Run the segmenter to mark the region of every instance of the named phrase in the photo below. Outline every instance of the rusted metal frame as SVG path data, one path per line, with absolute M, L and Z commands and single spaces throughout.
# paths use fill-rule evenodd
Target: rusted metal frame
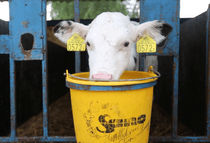
M 9 137 L 0 137 L 0 141 L 3 142 L 76 142 L 76 138 L 72 136 L 56 136 L 44 137 L 40 136 L 42 137 L 17 137 L 13 138 Z M 209 142 L 209 139 L 207 137 L 203 136 L 196 136 L 198 137 L 192 136 L 178 136 L 177 138 L 173 138 L 169 136 L 151 136 L 150 139 L 150 141 L 169 142 Z
M 71 136 L 54 136 L 46 137 L 40 136 L 42 137 L 17 137 L 13 138 L 9 137 L 0 137 L 0 141 L 3 142 L 76 142 L 76 138 Z
M 15 142 L 16 136 L 16 96 L 15 92 L 16 94 L 15 83 L 16 83 L 15 80 L 16 79 L 15 76 L 15 61 L 11 58 L 11 54 L 10 56 L 10 84 L 10 137 L 0 137 L 0 142 Z
M 43 49 L 42 44 L 43 39 L 42 30 L 42 25 L 41 20 L 44 14 L 41 8 L 41 4 L 42 0 L 32 1 L 20 0 L 22 1 L 9 1 L 10 13 L 10 23 L 9 21 L 10 28 L 10 42 L 12 42 L 13 46 L 10 50 L 11 57 L 15 60 L 21 61 L 24 60 L 41 60 L 43 59 L 43 55 L 42 53 Z M 22 43 L 25 41 L 21 41 L 21 36 L 25 34 L 30 34 L 33 36 L 33 48 L 28 50 L 24 50 Z
M 138 55 L 139 57 L 139 69 L 140 71 L 144 71 L 144 62 L 146 58 L 146 56 L 141 54 L 140 54 Z M 141 6 L 141 1 L 139 1 L 140 6 Z M 141 9 L 142 8 L 140 8 L 140 9 Z M 141 21 L 140 22 L 141 24 Z
M 174 56 L 173 63 L 173 92 L 172 107 L 172 136 L 173 138 L 177 138 L 177 134 L 178 130 L 177 132 L 178 118 L 178 83 L 179 79 L 177 78 L 179 78 L 178 73 L 179 75 L 179 54 L 177 54 Z M 178 47 L 177 49 L 179 49 Z
M 16 92 L 14 91 L 16 91 L 15 87 L 16 89 L 15 85 L 16 81 L 14 80 L 16 80 L 15 75 L 15 61 L 11 58 L 11 54 L 10 56 L 10 130 L 11 128 L 10 133 L 10 137 L 11 141 L 14 140 L 15 136 L 16 138 Z
M 11 141 L 15 139 L 16 135 L 16 89 L 15 82 L 16 84 L 15 71 L 15 62 L 13 58 L 12 57 L 11 50 L 10 53 L 9 61 L 10 67 L 10 139 Z M 13 48 L 12 36 L 10 34 L 9 38 L 10 36 L 10 43 L 8 43 L 8 46 L 10 46 L 10 48 Z M 12 24 L 13 23 L 9 22 L 9 30 L 13 29 L 12 28 Z M 11 2 L 9 2 L 9 7 L 11 7 Z M 10 16 L 11 14 L 11 9 L 10 11 Z
M 206 36 L 206 91 L 207 105 L 206 103 L 207 107 L 207 113 L 206 117 L 207 123 L 207 135 L 209 142 L 210 140 L 210 4 L 207 11 L 207 18 L 206 31 L 207 29 Z
M 141 7 L 141 20 L 140 18 L 141 23 L 152 20 L 158 19 L 163 20 L 169 23 L 174 28 L 171 34 L 169 35 L 168 40 L 167 46 L 165 48 L 157 49 L 157 53 L 153 53 L 141 54 L 142 57 L 151 55 L 164 56 L 174 56 L 173 63 L 174 68 L 173 73 L 173 103 L 172 116 L 173 114 L 172 121 L 172 135 L 169 137 L 163 137 L 162 139 L 163 141 L 167 139 L 171 141 L 174 140 L 178 140 L 177 134 L 178 104 L 178 81 L 179 61 L 179 32 L 180 22 L 179 18 L 180 2 L 179 0 L 170 1 L 158 0 L 160 1 L 152 0 L 150 1 L 142 0 L 140 5 Z M 154 140 L 160 137 L 150 137 L 150 140 Z M 144 60 L 143 62 L 142 60 L 140 65 L 144 65 Z
M 46 57 L 47 53 L 45 51 L 44 55 L 44 59 L 46 59 L 42 61 L 42 94 L 43 110 L 43 135 L 44 137 L 48 137 L 48 132 L 49 128 L 48 123 L 48 98 L 47 83 L 47 61 Z
M 75 22 L 80 22 L 80 17 L 79 19 L 80 15 L 79 2 L 79 0 L 74 0 L 74 18 Z M 80 72 L 81 68 L 81 66 L 80 53 L 81 52 L 77 51 L 75 53 L 75 71 L 76 73 Z
M 150 142 L 151 141 L 157 142 L 155 141 L 162 142 L 209 142 L 209 139 L 207 137 L 203 136 L 196 136 L 198 137 L 192 136 L 178 136 L 175 138 L 174 138 L 170 136 L 151 136 L 150 138 Z
M 169 54 L 173 54 L 174 55 L 173 62 L 173 91 L 172 108 L 172 138 L 177 138 L 178 134 L 178 115 L 178 93 L 179 75 L 179 48 L 180 26 L 180 20 L 179 16 L 180 8 L 180 0 L 177 0 L 176 11 L 175 21 L 175 25 L 177 29 L 176 34 L 176 38 L 172 41 L 176 41 L 176 43 L 171 45 L 173 49 L 174 50 L 170 49 L 168 51 Z
M 56 136 L 44 137 L 40 136 L 42 137 L 17 137 L 13 138 L 9 137 L 1 137 L 0 140 L 2 142 L 76 142 L 76 138 L 72 136 Z M 150 139 L 150 141 L 163 142 L 209 142 L 209 139 L 207 137 L 203 136 L 196 136 L 198 137 L 192 136 L 178 136 L 177 138 L 173 138 L 169 136 L 151 136 Z
M 175 26 L 173 27 L 176 27 L 175 36 L 172 41 L 173 42 L 171 46 L 168 51 L 169 54 L 173 54 L 174 55 L 173 62 L 173 91 L 172 108 L 172 138 L 176 139 L 178 135 L 177 136 L 178 122 L 178 93 L 179 75 L 179 48 L 180 26 L 180 20 L 179 16 L 180 8 L 180 0 L 177 0 L 176 5 L 175 15 L 174 18 L 175 20 L 172 19 L 172 21 L 174 21 Z
M 167 51 L 163 53 L 141 53 L 142 58 L 143 57 L 150 56 L 172 56 L 176 55 L 176 52 L 172 51 L 174 52 L 168 51 Z M 165 48 L 167 48 L 166 46 Z
M 42 43 L 43 47 L 43 57 L 44 57 L 42 61 L 42 94 L 43 110 L 43 135 L 45 138 L 48 137 L 48 132 L 49 128 L 48 123 L 48 99 L 47 82 L 47 35 L 46 30 L 47 26 L 46 17 L 46 0 L 41 0 L 41 5 L 42 13 L 45 13 L 42 16 L 41 20 L 42 24 L 42 31 L 43 39 Z

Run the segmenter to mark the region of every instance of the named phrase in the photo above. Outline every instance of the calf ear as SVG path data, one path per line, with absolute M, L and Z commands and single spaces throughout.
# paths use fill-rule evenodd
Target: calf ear
M 85 39 L 88 31 L 89 30 L 89 26 L 84 25 L 76 22 L 70 21 L 62 21 L 53 28 L 54 35 L 61 41 L 66 44 L 69 38 L 75 33 L 79 34 L 83 39 Z
M 163 47 L 165 45 L 166 41 L 166 39 L 169 34 L 172 30 L 173 29 L 171 25 L 170 25 L 164 21 L 159 20 L 155 20 L 155 21 L 146 22 L 141 24 L 138 26 L 137 27 L 137 39 L 138 39 L 145 35 L 149 35 L 152 39 L 156 41 L 157 47 Z

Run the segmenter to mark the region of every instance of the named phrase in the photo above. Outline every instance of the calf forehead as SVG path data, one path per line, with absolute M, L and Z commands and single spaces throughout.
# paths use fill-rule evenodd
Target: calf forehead
M 89 38 L 93 38 L 93 36 L 95 41 L 96 37 L 98 40 L 106 40 L 110 42 L 115 43 L 119 42 L 120 39 L 128 39 L 130 34 L 129 28 L 130 24 L 130 22 L 129 18 L 120 13 L 112 13 L 106 12 L 108 13 L 103 13 L 96 17 L 92 23 L 91 22 L 91 26 L 88 35 Z
M 98 25 L 102 25 L 110 23 L 114 23 L 118 21 L 122 22 L 123 23 L 128 22 L 126 21 L 131 21 L 128 19 L 130 18 L 120 13 L 116 12 L 110 13 L 111 12 L 106 12 L 104 13 L 103 13 L 99 15 L 94 19 L 93 24 Z

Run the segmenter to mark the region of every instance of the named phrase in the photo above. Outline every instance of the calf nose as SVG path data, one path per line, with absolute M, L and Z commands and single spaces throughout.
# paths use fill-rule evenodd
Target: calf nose
M 100 73 L 94 74 L 92 75 L 92 79 L 104 79 L 108 80 L 112 79 L 112 75 L 107 73 L 103 73 L 99 72 Z

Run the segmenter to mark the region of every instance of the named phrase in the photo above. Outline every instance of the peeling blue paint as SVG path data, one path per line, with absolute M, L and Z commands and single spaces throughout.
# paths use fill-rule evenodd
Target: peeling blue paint
M 9 5 L 10 7 L 10 17 L 14 17 L 10 20 L 9 24 L 10 34 L 10 51 L 11 57 L 15 60 L 42 60 L 43 58 L 43 39 L 39 38 L 43 35 L 43 18 L 45 18 L 39 14 L 41 13 L 45 13 L 45 9 L 44 12 L 42 8 L 43 2 L 42 4 L 41 0 L 33 1 L 23 0 L 19 1 L 13 0 L 15 1 L 10 1 Z M 24 33 L 29 33 L 33 35 L 34 36 L 34 40 L 33 49 L 29 52 L 24 52 L 24 50 L 21 45 L 22 45 L 21 42 L 20 38 L 22 34 L 26 34 Z

